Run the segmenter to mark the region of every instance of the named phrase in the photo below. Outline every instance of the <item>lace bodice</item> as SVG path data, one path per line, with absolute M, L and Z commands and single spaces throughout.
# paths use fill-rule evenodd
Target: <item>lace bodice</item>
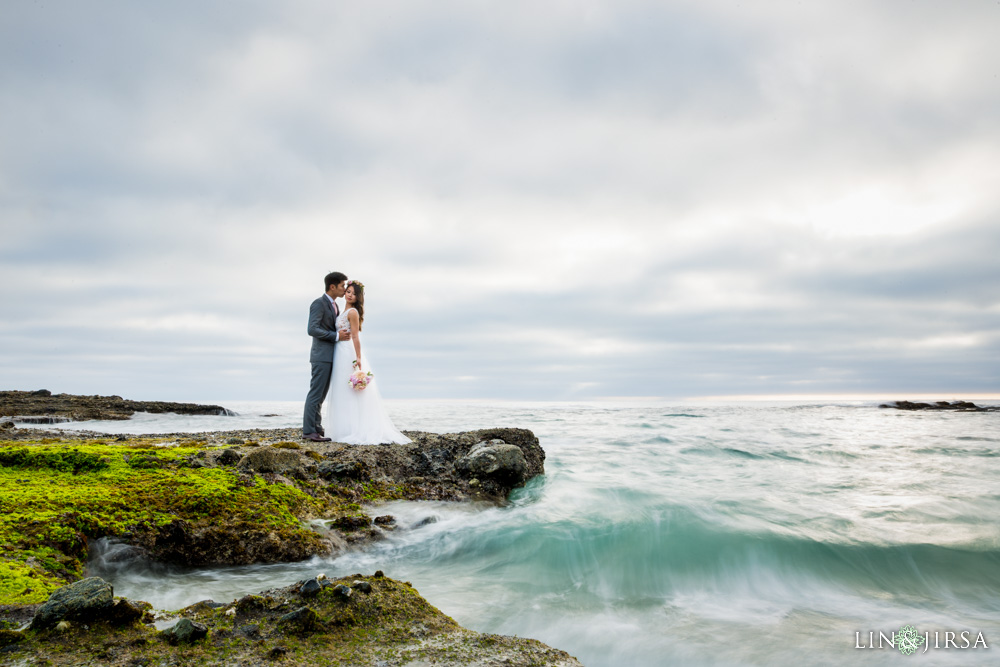
M 337 331 L 344 330 L 350 331 L 351 329 L 350 323 L 348 318 L 348 314 L 353 308 L 346 309 L 336 318 L 335 323 L 336 329 Z

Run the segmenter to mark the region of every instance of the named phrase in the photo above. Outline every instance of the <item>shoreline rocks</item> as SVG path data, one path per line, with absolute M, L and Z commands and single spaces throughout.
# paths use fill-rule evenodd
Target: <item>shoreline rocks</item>
M 474 501 L 503 504 L 511 490 L 544 473 L 545 454 L 531 430 L 495 428 L 447 434 L 408 431 L 411 444 L 362 446 L 289 440 L 298 436 L 298 429 L 282 429 L 113 437 L 104 434 L 16 429 L 0 438 L 0 480 L 19 492 L 9 497 L 0 493 L 1 526 L 14 548 L 9 554 L 19 583 L 1 603 L 35 603 L 57 587 L 80 577 L 97 538 L 111 538 L 117 559 L 141 558 L 191 567 L 301 561 L 315 555 L 335 554 L 380 540 L 399 527 L 392 515 L 377 512 L 378 503 L 396 500 Z M 59 553 L 56 560 L 40 556 L 54 547 Z
M 221 406 L 157 401 L 134 401 L 115 396 L 56 394 L 44 389 L 35 391 L 0 391 L 0 421 L 30 424 L 56 424 L 71 421 L 106 420 L 127 420 L 137 412 L 156 413 L 171 413 L 189 415 L 226 415 L 234 413 Z
M 330 581 L 323 575 L 224 603 L 205 600 L 176 611 L 152 613 L 149 603 L 112 597 L 112 585 L 96 577 L 59 589 L 36 611 L 31 628 L 0 631 L 0 653 L 19 664 L 28 664 L 27 659 L 46 664 L 98 664 L 114 666 L 164 664 L 263 664 L 294 656 L 293 664 L 436 665 L 454 667 L 472 665 L 579 667 L 581 663 L 567 653 L 532 639 L 479 633 L 463 628 L 420 596 L 409 583 L 394 580 L 377 571 L 372 575 L 353 574 Z M 78 598 L 85 601 L 74 615 L 42 616 L 62 601 Z M 139 613 L 116 618 L 107 611 L 121 606 Z M 169 628 L 158 631 L 153 623 L 177 619 Z
M 1000 411 L 1000 407 L 989 407 L 979 406 L 971 402 L 965 401 L 938 401 L 934 403 L 914 402 L 902 400 L 879 405 L 879 408 L 888 409 L 895 409 L 909 411 L 946 411 L 969 412 L 987 412 Z
M 534 640 L 477 633 L 463 628 L 427 602 L 408 584 L 387 578 L 380 571 L 369 577 L 358 574 L 331 580 L 322 575 L 227 603 L 204 601 L 175 612 L 152 614 L 150 604 L 114 597 L 111 585 L 96 576 L 57 587 L 83 575 L 82 560 L 97 553 L 94 538 L 109 535 L 117 538 L 107 562 L 141 558 L 192 565 L 288 561 L 363 546 L 399 528 L 391 515 L 372 516 L 379 502 L 398 499 L 505 502 L 509 492 L 544 472 L 545 454 L 534 434 L 526 429 L 496 428 L 448 434 L 407 432 L 412 444 L 365 446 L 301 441 L 297 428 L 133 436 L 55 430 L 7 429 L 0 438 L 0 475 L 16 481 L 22 495 L 32 488 L 42 504 L 26 514 L 10 503 L 1 507 L 21 551 L 8 554 L 26 587 L 19 601 L 37 603 L 0 605 L 0 660 L 33 658 L 58 664 L 103 664 L 114 665 L 202 663 L 259 664 L 282 660 L 303 664 L 464 665 L 477 664 L 580 666 L 575 657 Z M 39 546 L 57 549 L 58 571 L 47 572 L 32 550 Z M 178 620 L 164 632 L 153 628 L 153 618 Z M 305 521 L 327 524 L 326 534 L 304 528 Z M 26 595 L 32 589 L 51 592 L 43 597 Z M 123 496 L 114 495 L 125 485 L 131 490 Z M 272 524 L 284 515 L 287 526 Z M 259 519 L 250 523 L 246 510 Z M 48 521 L 37 521 L 43 510 Z

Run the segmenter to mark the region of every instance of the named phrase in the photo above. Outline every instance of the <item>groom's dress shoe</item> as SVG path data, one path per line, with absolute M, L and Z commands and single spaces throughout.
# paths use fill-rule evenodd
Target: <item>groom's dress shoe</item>
M 313 434 L 303 435 L 303 439 L 309 440 L 315 442 L 331 442 L 331 439 L 320 435 L 319 433 L 311 433 Z

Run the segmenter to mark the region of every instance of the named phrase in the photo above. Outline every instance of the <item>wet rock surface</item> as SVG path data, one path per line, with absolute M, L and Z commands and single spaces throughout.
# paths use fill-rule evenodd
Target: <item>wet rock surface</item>
M 330 479 L 385 480 L 412 487 L 415 498 L 439 500 L 483 500 L 503 502 L 512 489 L 522 486 L 533 477 L 544 473 L 545 454 L 533 433 L 527 429 L 496 428 L 448 434 L 403 431 L 413 442 L 407 445 L 383 445 L 358 447 L 329 443 L 321 449 L 324 459 L 317 473 Z
M 113 589 L 110 583 L 96 577 L 89 577 L 81 580 L 55 591 L 49 598 L 35 613 L 31 627 L 37 629 L 56 626 L 60 621 L 77 621 L 90 622 L 104 618 L 114 603 Z
M 580 663 L 569 654 L 532 639 L 478 633 L 465 629 L 423 599 L 408 583 L 392 580 L 379 571 L 370 577 L 357 573 L 331 581 L 318 592 L 303 595 L 306 580 L 225 603 L 203 601 L 174 612 L 161 612 L 161 616 L 177 619 L 169 629 L 158 632 L 149 613 L 139 622 L 122 625 L 97 620 L 88 625 L 78 622 L 19 631 L 4 630 L 0 637 L 3 658 L 18 664 L 76 665 L 96 664 L 117 666 L 203 664 L 264 665 L 276 660 L 295 665 L 411 665 L 430 664 L 453 667 L 475 665 L 578 667 Z M 118 599 L 136 610 L 149 608 L 146 602 Z M 98 579 L 87 587 L 102 591 L 111 585 Z M 52 597 L 66 597 L 59 588 Z M 314 581 L 327 581 L 321 574 Z
M 191 619 L 183 618 L 165 633 L 169 642 L 174 645 L 183 644 L 190 644 L 205 638 L 208 634 L 208 629 L 205 625 L 189 620 Z
M 0 462 L 21 476 L 46 475 L 52 470 L 72 472 L 75 486 L 88 474 L 117 475 L 123 484 L 136 484 L 139 475 L 151 485 L 121 499 L 120 512 L 169 508 L 179 517 L 166 523 L 130 520 L 123 531 L 75 535 L 62 548 L 66 555 L 84 561 L 95 537 L 111 534 L 116 541 L 108 563 L 139 558 L 196 566 L 304 560 L 312 556 L 362 547 L 394 530 L 410 530 L 415 526 L 397 526 L 394 516 L 370 514 L 371 504 L 396 499 L 506 502 L 507 493 L 544 471 L 545 454 L 531 430 L 498 428 L 447 434 L 407 431 L 411 444 L 363 446 L 302 441 L 299 429 L 247 429 L 222 432 L 111 436 L 95 432 L 8 428 L 3 432 Z M 302 655 L 296 643 L 320 635 L 349 633 L 358 622 L 369 624 L 360 642 L 368 653 L 382 646 L 369 632 L 373 617 L 386 611 L 385 596 L 391 593 L 393 604 L 423 600 L 408 585 L 392 582 L 379 573 L 370 578 L 359 574 L 332 581 L 320 576 L 276 592 L 248 595 L 227 605 L 205 601 L 181 611 L 180 615 L 204 626 L 206 632 L 160 633 L 147 626 L 152 618 L 147 604 L 114 598 L 100 579 L 84 580 L 83 611 L 43 612 L 36 628 L 23 632 L 15 629 L 46 605 L 63 604 L 66 587 L 55 592 L 44 605 L 11 605 L 0 608 L 1 643 L 16 655 L 46 655 L 49 641 L 60 646 L 55 664 L 77 664 L 99 659 L 100 664 L 172 664 L 180 650 L 211 652 L 223 648 L 251 664 Z M 440 613 L 432 609 L 429 621 L 392 625 L 389 644 L 405 636 L 404 653 L 415 647 L 412 659 L 438 654 L 435 664 L 579 664 L 564 653 L 529 640 L 480 635 L 435 620 Z M 276 527 L 259 520 L 260 504 L 224 500 L 249 489 L 285 508 L 294 526 Z M 98 507 L 62 506 L 66 526 L 76 526 L 82 512 L 104 511 Z M 315 661 L 295 664 L 342 664 L 317 654 Z M 343 664 L 377 664 L 352 657 Z M 255 508 L 250 518 L 240 513 L 245 506 Z M 92 502 L 94 490 L 77 502 Z M 489 636 L 486 650 L 478 643 Z
M 47 390 L 31 391 L 0 391 L 0 421 L 30 424 L 55 424 L 68 421 L 103 420 L 123 420 L 131 418 L 136 412 L 157 413 L 171 413 L 189 415 L 223 415 L 232 413 L 223 406 L 155 401 L 134 401 L 115 396 L 53 394 Z
M 221 520 L 217 523 L 196 525 L 184 520 L 177 520 L 154 530 L 137 532 L 133 537 L 134 542 L 153 560 L 188 566 L 241 565 L 265 562 L 292 562 L 306 559 L 312 556 L 331 553 L 331 544 L 318 538 L 293 540 L 274 530 L 245 522 Z

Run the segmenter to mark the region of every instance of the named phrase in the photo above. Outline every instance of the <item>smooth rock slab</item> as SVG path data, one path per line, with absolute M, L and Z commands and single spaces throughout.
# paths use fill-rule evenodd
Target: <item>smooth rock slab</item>
M 36 612 L 31 627 L 36 629 L 52 627 L 62 620 L 94 621 L 102 619 L 114 603 L 112 585 L 99 577 L 90 577 L 56 590 Z

